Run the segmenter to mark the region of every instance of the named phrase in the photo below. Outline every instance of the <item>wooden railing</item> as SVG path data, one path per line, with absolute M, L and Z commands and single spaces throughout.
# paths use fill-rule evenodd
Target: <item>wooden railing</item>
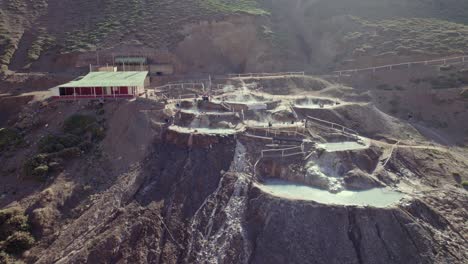
M 276 149 L 266 149 L 261 151 L 261 156 L 262 158 L 269 157 L 288 157 L 298 155 L 305 155 L 304 147 L 304 143 L 299 146 L 292 147 L 288 148 Z
M 303 131 L 297 127 L 293 130 L 290 130 L 286 128 L 274 128 L 268 127 L 270 128 L 249 127 L 249 131 L 254 135 L 266 137 L 271 137 L 286 136 L 296 138 L 307 138 L 307 136 L 305 130 Z
M 228 74 L 228 77 L 233 78 L 245 78 L 264 77 L 271 77 L 290 76 L 304 76 L 305 74 L 305 72 L 278 72 L 276 73 L 255 73 L 235 74 Z
M 151 88 L 152 89 L 156 91 L 157 90 L 163 90 L 170 89 L 168 90 L 181 89 L 187 88 L 196 89 L 200 89 L 203 91 L 205 91 L 205 87 L 204 83 L 175 83 L 173 84 L 168 84 Z
M 432 60 L 416 61 L 401 63 L 395 64 L 391 64 L 379 66 L 363 68 L 357 68 L 353 69 L 343 70 L 334 71 L 335 74 L 342 75 L 348 73 L 355 73 L 359 72 L 368 71 L 375 72 L 380 69 L 392 70 L 396 68 L 401 67 L 409 68 L 416 65 L 428 65 L 437 66 L 450 64 L 463 63 L 468 62 L 468 56 L 460 56 L 456 57 L 451 57 Z
M 309 116 L 307 116 L 308 119 L 312 121 L 328 127 L 335 130 L 347 135 L 351 136 L 356 139 L 359 138 L 359 133 L 356 131 L 352 129 L 350 129 L 342 125 L 328 121 L 313 117 Z

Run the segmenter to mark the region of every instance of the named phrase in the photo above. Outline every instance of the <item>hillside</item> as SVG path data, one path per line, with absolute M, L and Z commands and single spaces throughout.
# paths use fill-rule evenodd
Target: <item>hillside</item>
M 404 103 L 409 105 L 413 97 L 420 97 L 414 111 L 422 111 L 422 105 L 439 100 L 433 112 L 415 113 L 415 120 L 393 116 L 379 109 L 381 93 L 337 85 L 316 77 L 306 76 L 273 76 L 225 80 L 218 96 L 211 101 L 138 97 L 134 100 L 90 100 L 62 101 L 38 97 L 5 97 L 0 103 L 11 111 L 2 111 L 0 135 L 0 263 L 13 263 L 18 260 L 28 263 L 318 263 L 350 263 L 373 264 L 377 258 L 385 263 L 463 263 L 466 258 L 467 210 L 468 159 L 466 150 L 467 132 L 461 142 L 452 142 L 468 116 L 465 99 L 456 91 L 433 91 L 424 97 L 409 91 L 398 91 L 408 97 Z M 425 115 L 435 115 L 440 111 L 438 118 L 452 128 L 446 133 L 423 123 Z M 328 127 L 313 117 L 336 123 L 338 128 Z M 168 98 L 177 98 L 179 90 L 167 90 Z M 430 137 L 439 133 L 442 141 Z M 353 133 L 342 132 L 341 125 Z
M 468 245 L 468 54 L 468 0 L 0 0 L 0 264 L 99 263 L 200 264 L 313 264 L 467 264 Z M 116 72 L 109 70 L 116 58 L 125 61 Z M 93 66 L 106 66 L 106 71 L 88 73 Z
M 88 51 L 117 49 L 117 44 L 142 47 L 150 52 L 167 53 L 171 56 L 170 62 L 182 64 L 181 68 L 188 68 L 192 71 L 208 71 L 200 68 L 197 61 L 202 60 L 201 64 L 222 63 L 228 64 L 219 71 L 251 71 L 297 69 L 323 70 L 336 67 L 338 62 L 366 56 L 398 55 L 404 57 L 421 55 L 434 56 L 449 55 L 466 51 L 463 43 L 467 39 L 466 18 L 467 2 L 459 0 L 444 1 L 370 0 L 297 1 L 245 0 L 241 1 L 213 0 L 156 1 L 148 0 L 121 1 L 117 0 L 95 1 L 63 1 L 45 0 L 39 1 L 10 0 L 1 2 L 0 23 L 0 62 L 14 70 L 23 69 L 57 71 L 62 60 L 77 60 L 76 55 Z M 230 33 L 233 39 L 246 39 L 252 52 L 234 50 L 224 40 L 216 42 L 212 37 L 205 39 L 213 52 L 212 58 L 189 57 L 186 50 L 197 50 L 201 53 L 209 52 L 198 42 L 190 42 L 196 29 L 210 36 L 228 28 L 226 24 L 232 24 L 238 31 Z M 252 56 L 256 59 L 257 64 L 250 61 Z M 201 22 L 211 22 L 211 26 Z M 233 17 L 242 18 L 236 21 Z M 72 67 L 73 63 L 64 66 Z

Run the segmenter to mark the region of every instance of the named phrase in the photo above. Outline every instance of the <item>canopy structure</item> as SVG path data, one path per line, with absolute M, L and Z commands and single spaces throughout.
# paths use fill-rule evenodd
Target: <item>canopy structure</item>
M 135 64 L 139 65 L 142 64 L 146 64 L 147 62 L 147 58 L 145 57 L 133 57 L 127 56 L 129 57 L 116 57 L 115 59 L 115 63 L 120 64 Z
M 135 72 L 91 72 L 85 76 L 76 79 L 68 83 L 58 86 L 61 87 L 116 87 L 131 86 L 144 87 L 145 80 L 147 75 L 148 75 L 148 71 L 139 71 Z
M 52 95 L 55 98 L 70 99 L 103 97 L 111 97 L 115 98 L 119 97 L 135 97 L 144 91 L 145 83 L 148 73 L 148 71 L 131 71 L 129 72 L 91 72 L 85 76 L 80 77 L 70 82 L 58 86 L 51 89 Z

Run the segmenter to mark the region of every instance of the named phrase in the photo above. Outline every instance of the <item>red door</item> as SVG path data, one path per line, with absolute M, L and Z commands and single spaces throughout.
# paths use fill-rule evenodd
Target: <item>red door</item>
M 92 88 L 90 87 L 82 87 L 81 90 L 81 95 L 92 95 Z
M 128 87 L 120 87 L 119 94 L 127 95 L 128 93 Z
M 103 88 L 101 87 L 95 87 L 95 94 L 98 95 L 103 95 Z

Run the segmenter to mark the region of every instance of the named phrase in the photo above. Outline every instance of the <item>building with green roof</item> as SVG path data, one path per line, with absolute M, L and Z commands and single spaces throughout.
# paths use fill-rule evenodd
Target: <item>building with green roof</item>
M 118 98 L 124 98 L 135 97 L 144 92 L 145 85 L 147 81 L 148 71 L 130 71 L 126 72 L 91 72 L 84 76 L 79 77 L 67 83 L 58 86 L 51 89 L 52 96 L 56 98 L 70 99 L 85 98 L 103 98 L 107 97 Z

